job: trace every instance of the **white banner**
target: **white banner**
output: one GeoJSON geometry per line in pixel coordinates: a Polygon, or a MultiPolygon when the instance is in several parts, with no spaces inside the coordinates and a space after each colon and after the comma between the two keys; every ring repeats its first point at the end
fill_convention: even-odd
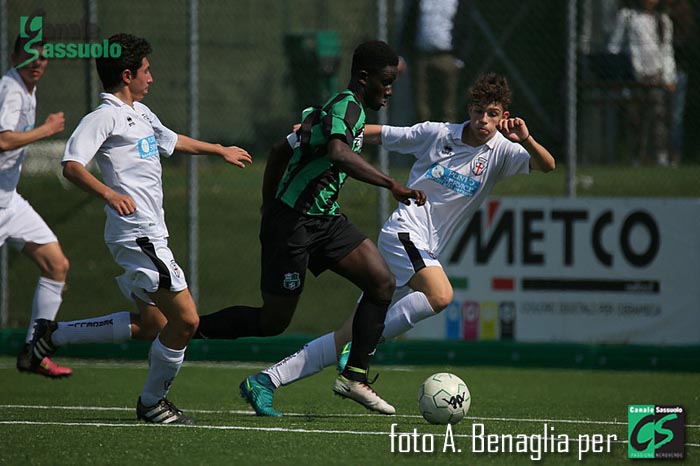
{"type": "Polygon", "coordinates": [[[456,234],[440,258],[455,288],[454,303],[439,315],[421,322],[409,334],[410,338],[485,340],[502,339],[531,342],[617,343],[679,345],[700,344],[700,199],[572,199],[550,198],[497,198],[489,201],[456,234]]]}

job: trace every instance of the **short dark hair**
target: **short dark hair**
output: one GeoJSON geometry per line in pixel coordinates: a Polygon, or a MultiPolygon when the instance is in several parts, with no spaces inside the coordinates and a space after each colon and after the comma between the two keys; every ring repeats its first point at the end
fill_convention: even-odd
{"type": "Polygon", "coordinates": [[[492,103],[501,104],[505,111],[511,103],[512,93],[507,80],[504,76],[493,73],[487,73],[480,76],[470,89],[471,104],[485,106],[492,103]]]}
{"type": "Polygon", "coordinates": [[[375,73],[380,71],[387,66],[398,66],[399,60],[397,53],[385,42],[377,40],[361,43],[354,51],[353,56],[351,71],[353,75],[363,69],[369,73],[375,73]]]}
{"type": "Polygon", "coordinates": [[[141,66],[143,59],[152,52],[152,48],[149,42],[145,39],[124,33],[119,33],[111,36],[108,40],[110,45],[115,43],[121,45],[121,54],[118,58],[114,58],[107,56],[96,59],[96,66],[99,77],[105,90],[113,89],[122,83],[121,75],[124,70],[128,69],[135,75],[141,66]]]}
{"type": "MultiPolygon", "coordinates": [[[[18,35],[17,36],[14,43],[13,52],[16,57],[23,51],[25,46],[33,38],[23,38],[18,35]]],[[[43,47],[45,43],[42,39],[31,44],[31,48],[43,47]]]]}

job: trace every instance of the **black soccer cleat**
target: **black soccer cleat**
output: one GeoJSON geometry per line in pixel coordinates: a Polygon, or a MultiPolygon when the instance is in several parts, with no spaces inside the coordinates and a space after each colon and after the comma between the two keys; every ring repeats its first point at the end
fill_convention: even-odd
{"type": "Polygon", "coordinates": [[[196,421],[195,419],[186,415],[171,402],[165,398],[162,399],[153,406],[147,407],[143,405],[140,396],[137,403],[137,419],[142,420],[148,423],[194,425],[196,421]]]}
{"type": "Polygon", "coordinates": [[[37,319],[34,326],[34,333],[31,342],[25,345],[18,355],[17,362],[17,369],[21,372],[38,374],[53,379],[58,379],[71,376],[73,372],[71,368],[57,365],[49,357],[57,348],[51,341],[51,336],[58,326],[55,322],[45,319],[37,319]]]}
{"type": "Polygon", "coordinates": [[[44,358],[51,356],[57,349],[51,341],[51,335],[58,327],[57,323],[53,321],[45,319],[36,319],[34,326],[34,330],[33,337],[30,343],[30,355],[31,359],[30,364],[31,369],[35,369],[39,367],[44,358]]]}

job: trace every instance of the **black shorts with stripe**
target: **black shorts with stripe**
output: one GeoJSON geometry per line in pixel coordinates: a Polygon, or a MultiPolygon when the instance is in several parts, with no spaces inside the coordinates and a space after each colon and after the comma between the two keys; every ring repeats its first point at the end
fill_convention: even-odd
{"type": "Polygon", "coordinates": [[[261,224],[260,237],[262,257],[261,272],[261,290],[266,293],[281,295],[297,295],[302,292],[307,268],[316,276],[334,265],[361,244],[368,237],[344,216],[309,216],[300,213],[276,199],[271,206],[264,212],[261,224]]]}

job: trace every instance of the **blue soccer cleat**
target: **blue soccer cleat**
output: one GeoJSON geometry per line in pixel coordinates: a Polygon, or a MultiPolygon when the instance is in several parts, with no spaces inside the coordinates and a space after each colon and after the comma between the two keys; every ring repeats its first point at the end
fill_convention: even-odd
{"type": "Polygon", "coordinates": [[[257,416],[276,417],[280,417],[284,415],[280,412],[272,407],[274,390],[277,388],[272,384],[269,376],[263,372],[250,376],[243,380],[240,385],[240,394],[242,398],[252,406],[255,411],[257,416]]]}

